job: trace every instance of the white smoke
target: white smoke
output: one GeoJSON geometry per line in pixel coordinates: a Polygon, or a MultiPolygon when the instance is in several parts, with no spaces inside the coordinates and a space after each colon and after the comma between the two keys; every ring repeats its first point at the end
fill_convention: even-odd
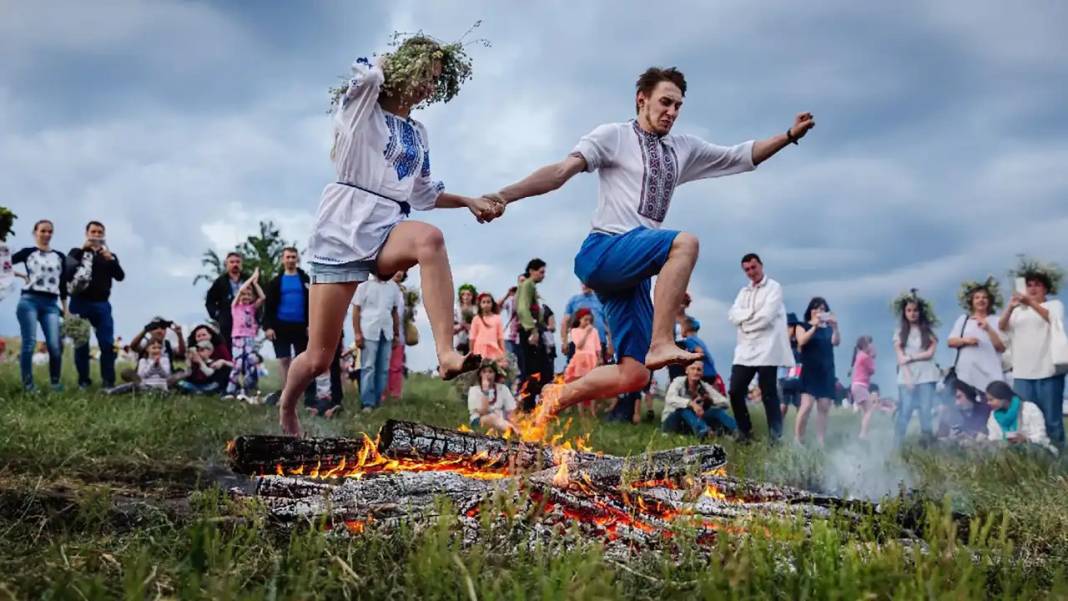
{"type": "Polygon", "coordinates": [[[824,492],[845,496],[870,500],[878,500],[888,496],[896,496],[903,490],[914,488],[916,478],[903,460],[894,440],[893,429],[886,416],[877,413],[873,418],[869,436],[866,440],[861,440],[852,433],[843,444],[832,447],[823,458],[821,473],[821,487],[824,492]]]}

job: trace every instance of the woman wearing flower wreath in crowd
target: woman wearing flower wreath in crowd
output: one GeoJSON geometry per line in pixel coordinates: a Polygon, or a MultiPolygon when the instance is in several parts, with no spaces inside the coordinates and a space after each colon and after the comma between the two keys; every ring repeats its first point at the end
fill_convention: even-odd
{"type": "Polygon", "coordinates": [[[967,383],[982,393],[990,383],[1004,379],[1001,357],[1006,348],[998,328],[997,310],[1003,303],[997,280],[990,276],[984,282],[968,281],[962,284],[958,297],[961,307],[968,312],[959,317],[951,327],[947,341],[949,347],[958,351],[954,369],[955,377],[967,383]]]}
{"type": "Polygon", "coordinates": [[[457,292],[457,304],[454,309],[453,316],[453,340],[455,348],[458,352],[466,354],[472,351],[470,343],[472,322],[479,309],[475,302],[477,290],[473,284],[465,283],[460,286],[457,292]]]}
{"type": "Polygon", "coordinates": [[[930,303],[913,289],[897,298],[893,304],[893,309],[899,320],[899,324],[893,335],[893,341],[897,362],[897,381],[899,393],[899,404],[895,427],[895,439],[900,443],[904,439],[913,411],[918,414],[922,435],[926,440],[933,435],[933,404],[937,383],[941,377],[940,370],[933,360],[937,347],[938,340],[933,329],[939,324],[930,303]]]}
{"type": "Polygon", "coordinates": [[[315,376],[327,370],[332,362],[348,307],[358,285],[373,272],[389,278],[394,272],[419,265],[425,306],[432,329],[441,376],[447,380],[478,367],[480,358],[454,350],[451,315],[453,282],[442,232],[432,225],[406,219],[411,209],[468,208],[481,223],[499,216],[504,209],[499,203],[483,198],[471,198],[445,192],[443,184],[432,179],[427,131],[422,124],[411,118],[411,111],[435,102],[451,100],[471,73],[471,64],[461,43],[444,44],[418,33],[402,41],[395,50],[374,60],[356,59],[349,81],[333,90],[333,145],[331,156],[338,179],[324,188],[309,248],[311,272],[309,343],[306,351],[293,361],[280,402],[280,423],[286,435],[302,434],[296,410],[297,399],[315,376]]]}
{"type": "Polygon", "coordinates": [[[1064,337],[1064,307],[1061,301],[1047,297],[1057,294],[1064,274],[1058,266],[1022,257],[1013,274],[1022,285],[1016,289],[999,321],[999,328],[1011,337],[1012,350],[1011,359],[1014,380],[1013,387],[1024,400],[1033,402],[1042,410],[1049,438],[1057,448],[1065,447],[1065,434],[1063,418],[1063,400],[1065,384],[1065,373],[1059,373],[1053,357],[1054,336],[1064,337]]]}

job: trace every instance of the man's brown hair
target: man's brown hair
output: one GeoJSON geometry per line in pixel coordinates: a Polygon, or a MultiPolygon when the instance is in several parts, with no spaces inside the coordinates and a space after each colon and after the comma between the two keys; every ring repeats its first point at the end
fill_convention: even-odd
{"type": "MultiPolygon", "coordinates": [[[[668,81],[676,85],[684,97],[687,89],[685,78],[681,71],[674,67],[665,68],[657,67],[650,67],[640,75],[636,83],[636,92],[649,96],[660,82],[664,81],[668,81]]],[[[636,113],[638,110],[638,106],[636,101],[636,113]]]]}

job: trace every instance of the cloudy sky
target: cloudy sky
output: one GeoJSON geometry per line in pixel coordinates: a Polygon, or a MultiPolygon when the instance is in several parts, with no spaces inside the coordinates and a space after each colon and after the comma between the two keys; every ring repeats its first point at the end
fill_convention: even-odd
{"type": "MultiPolygon", "coordinates": [[[[721,368],[729,364],[734,337],[724,314],[743,280],[737,259],[749,250],[763,254],[768,272],[785,286],[788,310],[801,312],[811,295],[825,295],[842,322],[844,342],[837,357],[842,378],[856,336],[874,334],[882,352],[876,382],[892,384],[890,298],[912,286],[933,298],[946,329],[958,312],[954,296],[961,279],[1005,274],[1021,251],[1066,264],[1068,225],[1068,36],[1068,5],[1050,0],[1016,4],[971,1],[901,2],[869,10],[854,2],[713,2],[643,3],[603,2],[268,3],[254,2],[0,2],[0,202],[20,215],[12,249],[31,244],[30,225],[40,217],[56,221],[58,249],[78,245],[86,220],[101,219],[129,277],[113,294],[119,332],[127,338],[157,312],[191,325],[203,316],[204,285],[192,286],[204,249],[227,250],[268,218],[303,247],[323,185],[332,179],[326,90],[356,57],[386,50],[390,32],[420,30],[450,41],[479,19],[492,47],[474,49],[475,77],[452,102],[418,114],[431,133],[435,173],[454,192],[473,194],[495,189],[568,152],[579,137],[602,122],[627,120],[633,115],[633,80],[648,65],[676,65],[686,73],[690,89],[676,130],[726,144],[783,132],[799,110],[813,111],[819,125],[799,147],[790,147],[753,173],[686,185],[678,190],[664,227],[689,230],[701,237],[701,257],[692,281],[693,308],[721,368]]],[[[456,279],[502,294],[531,255],[550,262],[543,293],[556,309],[578,288],[570,264],[586,232],[596,198],[596,177],[580,175],[562,191],[513,206],[503,221],[479,227],[464,211],[418,214],[445,230],[456,279]]],[[[17,335],[14,297],[0,302],[0,334],[17,335]]],[[[432,366],[432,348],[426,343],[411,352],[413,367],[432,366]]]]}

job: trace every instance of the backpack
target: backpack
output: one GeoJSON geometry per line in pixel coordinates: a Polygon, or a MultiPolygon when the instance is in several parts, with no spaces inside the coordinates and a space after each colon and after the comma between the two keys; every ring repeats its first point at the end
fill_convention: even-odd
{"type": "Polygon", "coordinates": [[[80,260],[75,258],[71,255],[66,255],[65,266],[65,277],[67,281],[67,290],[69,295],[75,295],[84,291],[89,287],[92,277],[92,266],[94,253],[82,251],[80,260]]]}

